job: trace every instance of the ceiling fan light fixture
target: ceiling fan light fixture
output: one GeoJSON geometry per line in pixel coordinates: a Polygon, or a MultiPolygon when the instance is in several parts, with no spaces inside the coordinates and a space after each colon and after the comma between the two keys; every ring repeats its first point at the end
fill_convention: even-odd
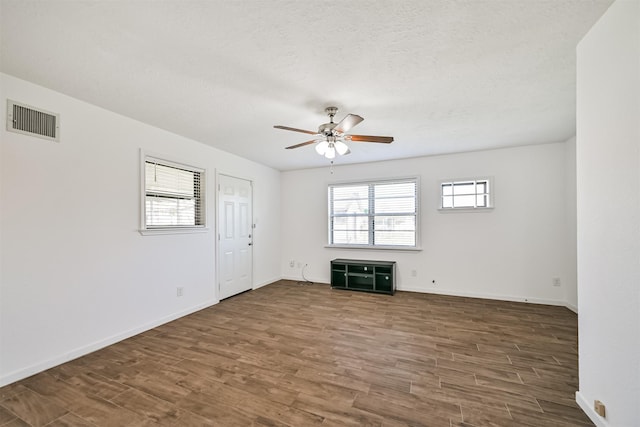
{"type": "Polygon", "coordinates": [[[327,159],[331,159],[335,158],[336,152],[335,146],[334,143],[328,143],[328,147],[324,155],[327,159]]]}
{"type": "Polygon", "coordinates": [[[345,155],[349,150],[349,148],[344,142],[337,140],[334,145],[336,150],[339,155],[345,155]]]}
{"type": "Polygon", "coordinates": [[[315,147],[317,153],[321,155],[325,155],[326,152],[329,147],[329,145],[328,141],[324,140],[322,141],[320,141],[315,147]]]}

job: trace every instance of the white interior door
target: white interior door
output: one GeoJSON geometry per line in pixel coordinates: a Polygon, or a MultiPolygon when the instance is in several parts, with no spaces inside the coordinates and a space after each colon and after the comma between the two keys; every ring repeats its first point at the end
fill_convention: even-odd
{"type": "Polygon", "coordinates": [[[218,207],[219,211],[218,219],[219,255],[218,265],[219,269],[219,291],[220,299],[224,299],[242,292],[252,289],[252,185],[250,181],[225,175],[219,175],[218,207]]]}

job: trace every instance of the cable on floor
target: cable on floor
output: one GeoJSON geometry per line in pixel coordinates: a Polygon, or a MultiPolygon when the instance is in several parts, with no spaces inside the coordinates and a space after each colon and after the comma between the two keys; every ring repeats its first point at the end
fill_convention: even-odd
{"type": "Polygon", "coordinates": [[[305,264],[302,269],[301,273],[302,277],[303,280],[297,282],[298,285],[310,284],[314,284],[315,283],[309,280],[305,277],[305,269],[308,265],[309,264],[305,264]]]}

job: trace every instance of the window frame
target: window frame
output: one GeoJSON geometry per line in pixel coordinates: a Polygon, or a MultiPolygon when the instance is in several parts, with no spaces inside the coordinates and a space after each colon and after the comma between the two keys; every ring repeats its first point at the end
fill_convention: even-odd
{"type": "MultiPolygon", "coordinates": [[[[420,240],[421,233],[420,230],[421,215],[420,214],[421,201],[420,192],[420,176],[411,176],[407,177],[346,181],[329,183],[327,187],[327,239],[328,243],[324,246],[328,248],[351,249],[407,251],[421,251],[420,240]],[[371,197],[371,187],[375,185],[380,185],[396,183],[402,183],[404,182],[411,182],[415,183],[415,213],[411,214],[415,216],[415,245],[411,246],[402,245],[360,244],[332,243],[333,223],[334,216],[331,211],[332,205],[332,198],[331,187],[337,187],[365,185],[370,187],[368,200],[369,206],[376,201],[375,197],[371,197]]],[[[373,221],[376,216],[385,216],[385,214],[377,215],[370,209],[366,216],[370,225],[368,235],[369,243],[372,236],[375,238],[375,226],[373,221]]],[[[400,214],[404,212],[399,212],[395,214],[400,214]]]]}
{"type": "MultiPolygon", "coordinates": [[[[493,177],[484,176],[482,177],[447,179],[440,180],[438,183],[438,192],[439,196],[438,211],[443,212],[488,212],[494,209],[494,196],[495,190],[493,177]],[[449,184],[454,185],[456,184],[468,183],[472,182],[477,186],[478,182],[486,182],[489,191],[482,193],[476,192],[467,195],[477,196],[486,194],[487,198],[487,206],[479,206],[445,207],[443,202],[445,196],[443,191],[444,185],[449,184]]],[[[456,197],[452,193],[451,197],[456,197]]]]}
{"type": "Polygon", "coordinates": [[[164,156],[148,153],[141,150],[140,155],[140,227],[139,232],[143,235],[168,234],[199,233],[208,231],[207,206],[206,180],[208,175],[206,169],[186,163],[173,160],[169,160],[164,156]],[[200,174],[199,193],[200,205],[202,224],[198,225],[180,225],[148,226],[146,219],[146,198],[147,194],[146,181],[146,165],[149,161],[156,164],[172,168],[180,169],[200,174]]]}

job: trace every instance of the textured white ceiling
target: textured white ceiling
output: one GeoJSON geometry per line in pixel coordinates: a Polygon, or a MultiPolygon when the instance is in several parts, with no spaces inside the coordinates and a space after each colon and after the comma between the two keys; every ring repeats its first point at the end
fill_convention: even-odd
{"type": "Polygon", "coordinates": [[[393,145],[351,143],[352,154],[336,160],[336,164],[430,155],[517,145],[562,141],[575,134],[575,46],[613,0],[508,0],[301,1],[176,1],[59,1],[1,0],[1,71],[130,117],[282,170],[327,165],[327,160],[317,155],[312,146],[285,151],[283,147],[310,139],[309,135],[273,129],[275,124],[314,130],[327,119],[323,110],[330,105],[339,106],[338,119],[350,112],[366,118],[352,133],[395,136],[393,145]]]}

